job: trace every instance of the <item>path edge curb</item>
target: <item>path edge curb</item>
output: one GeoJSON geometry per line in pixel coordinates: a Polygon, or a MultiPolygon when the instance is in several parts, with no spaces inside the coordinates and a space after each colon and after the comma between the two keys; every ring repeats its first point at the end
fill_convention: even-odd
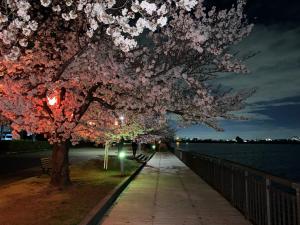
{"type": "Polygon", "coordinates": [[[150,159],[156,154],[154,152],[150,157],[148,161],[142,163],[137,170],[126,179],[123,181],[105,196],[87,215],[78,225],[96,225],[101,224],[101,222],[106,213],[113,205],[117,199],[126,188],[135,178],[145,166],[150,159]]]}

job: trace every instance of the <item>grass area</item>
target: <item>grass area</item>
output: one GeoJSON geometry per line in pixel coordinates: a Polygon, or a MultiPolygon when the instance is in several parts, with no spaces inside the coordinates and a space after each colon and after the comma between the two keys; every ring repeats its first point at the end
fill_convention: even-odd
{"type": "MultiPolygon", "coordinates": [[[[79,223],[95,205],[111,191],[115,187],[127,177],[120,177],[119,166],[119,162],[117,158],[112,158],[109,162],[109,171],[103,171],[103,160],[91,160],[83,164],[71,166],[71,176],[73,185],[63,190],[52,189],[48,186],[49,180],[49,176],[44,175],[40,177],[34,177],[15,182],[7,185],[0,186],[0,225],[75,225],[79,223]]],[[[132,160],[126,160],[125,163],[126,174],[129,175],[137,169],[139,164],[132,160]]]]}

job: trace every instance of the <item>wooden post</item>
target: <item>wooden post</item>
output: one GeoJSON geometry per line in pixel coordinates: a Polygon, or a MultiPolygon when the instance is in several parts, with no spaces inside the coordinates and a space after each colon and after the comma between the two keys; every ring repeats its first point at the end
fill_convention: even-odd
{"type": "Polygon", "coordinates": [[[122,158],[120,158],[120,164],[121,176],[124,176],[125,175],[124,166],[124,159],[122,158]]]}
{"type": "Polygon", "coordinates": [[[110,143],[111,142],[107,141],[105,143],[104,161],[104,169],[107,170],[108,168],[109,150],[110,143]]]}
{"type": "Polygon", "coordinates": [[[270,185],[271,183],[269,178],[266,178],[266,199],[267,215],[267,225],[271,225],[271,210],[270,206],[271,208],[270,199],[270,185]]]}

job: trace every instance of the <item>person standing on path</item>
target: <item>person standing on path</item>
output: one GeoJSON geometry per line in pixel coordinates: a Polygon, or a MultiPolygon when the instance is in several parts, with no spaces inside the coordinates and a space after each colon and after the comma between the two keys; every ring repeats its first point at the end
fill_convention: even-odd
{"type": "Polygon", "coordinates": [[[135,139],[134,141],[133,139],[132,143],[132,147],[133,157],[135,158],[136,157],[136,153],[137,151],[138,145],[135,139]]]}

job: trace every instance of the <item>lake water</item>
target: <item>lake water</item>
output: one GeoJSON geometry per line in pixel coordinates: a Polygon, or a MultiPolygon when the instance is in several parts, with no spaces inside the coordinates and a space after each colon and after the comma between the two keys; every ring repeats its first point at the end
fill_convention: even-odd
{"type": "Polygon", "coordinates": [[[241,164],[247,165],[272,174],[290,179],[295,181],[300,182],[300,144],[242,144],[204,143],[191,143],[187,144],[183,143],[178,145],[179,148],[186,151],[191,151],[195,152],[209,155],[237,162],[241,164]]]}

